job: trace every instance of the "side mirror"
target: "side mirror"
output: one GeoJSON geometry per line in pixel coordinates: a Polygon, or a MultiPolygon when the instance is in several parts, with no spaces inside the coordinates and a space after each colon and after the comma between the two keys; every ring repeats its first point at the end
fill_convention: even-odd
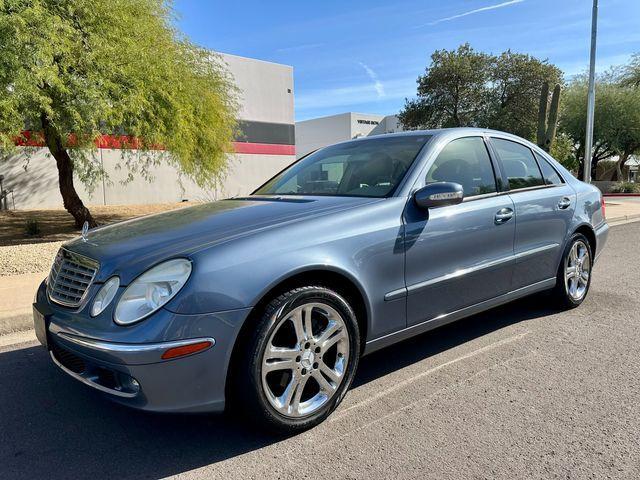
{"type": "Polygon", "coordinates": [[[414,200],[417,206],[424,209],[453,205],[461,203],[463,199],[463,188],[460,184],[451,182],[438,182],[426,185],[414,193],[414,200]]]}

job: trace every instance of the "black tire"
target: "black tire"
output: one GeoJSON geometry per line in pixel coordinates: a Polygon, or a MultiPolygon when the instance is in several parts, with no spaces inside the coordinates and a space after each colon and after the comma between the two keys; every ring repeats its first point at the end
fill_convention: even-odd
{"type": "Polygon", "coordinates": [[[351,306],[341,295],[330,289],[320,286],[306,286],[293,289],[272,299],[258,315],[257,321],[252,327],[244,341],[236,365],[238,369],[229,373],[235,378],[233,400],[235,407],[241,408],[243,418],[253,423],[260,422],[260,426],[272,431],[291,434],[314,427],[328,417],[344,397],[353,380],[358,365],[360,350],[360,337],[357,319],[351,306]],[[335,310],[341,315],[348,334],[348,343],[349,348],[348,359],[341,382],[326,403],[309,415],[295,418],[282,414],[269,401],[263,387],[262,376],[262,360],[269,340],[282,319],[295,308],[311,302],[327,305],[335,310]]]}
{"type": "Polygon", "coordinates": [[[585,236],[580,233],[575,233],[568,241],[559,266],[557,274],[556,285],[552,291],[552,295],[557,305],[562,308],[569,309],[575,308],[583,302],[587,295],[589,290],[592,277],[593,259],[593,247],[585,236]],[[569,260],[570,254],[576,243],[586,245],[586,248],[589,261],[589,274],[584,293],[577,299],[569,293],[565,273],[569,260]]]}

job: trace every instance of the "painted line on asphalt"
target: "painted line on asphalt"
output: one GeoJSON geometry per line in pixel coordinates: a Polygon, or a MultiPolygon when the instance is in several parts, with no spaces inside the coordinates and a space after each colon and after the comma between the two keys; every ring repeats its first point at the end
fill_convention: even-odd
{"type": "MultiPolygon", "coordinates": [[[[434,391],[426,397],[414,401],[400,407],[384,415],[338,435],[325,441],[320,444],[322,446],[328,445],[353,434],[360,432],[372,426],[380,423],[398,414],[406,411],[435,397],[453,385],[447,385],[434,391]]],[[[494,369],[500,366],[506,366],[511,362],[517,360],[522,360],[538,353],[534,350],[524,355],[510,358],[504,361],[481,370],[465,378],[464,382],[494,369]]],[[[525,335],[530,333],[526,331],[525,335]]]]}
{"type": "Polygon", "coordinates": [[[362,401],[344,409],[333,416],[330,420],[330,422],[339,420],[355,409],[361,408],[399,390],[408,386],[418,380],[449,366],[495,349],[507,344],[517,341],[528,335],[530,331],[525,332],[509,337],[485,346],[461,356],[436,366],[402,381],[362,401]]]}
{"type": "Polygon", "coordinates": [[[30,342],[37,341],[35,334],[35,330],[30,330],[11,333],[0,336],[0,347],[6,347],[20,344],[30,342]]]}

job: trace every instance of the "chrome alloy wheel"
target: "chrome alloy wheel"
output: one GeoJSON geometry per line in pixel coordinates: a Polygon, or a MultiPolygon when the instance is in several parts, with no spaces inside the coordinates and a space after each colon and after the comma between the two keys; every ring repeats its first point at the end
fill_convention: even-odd
{"type": "Polygon", "coordinates": [[[269,339],[262,358],[261,369],[262,386],[269,403],[282,415],[295,418],[307,416],[316,412],[331,399],[342,382],[346,373],[350,350],[349,334],[343,317],[332,307],[324,303],[306,303],[295,308],[280,318],[269,339]]]}
{"type": "Polygon", "coordinates": [[[590,248],[581,240],[577,240],[572,246],[570,251],[565,261],[565,281],[566,291],[572,299],[578,301],[582,299],[586,293],[588,287],[591,268],[590,248]]]}

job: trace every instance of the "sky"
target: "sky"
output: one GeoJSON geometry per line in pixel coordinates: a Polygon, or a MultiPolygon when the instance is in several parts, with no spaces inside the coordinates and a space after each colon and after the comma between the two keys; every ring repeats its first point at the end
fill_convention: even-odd
{"type": "MultiPolygon", "coordinates": [[[[395,114],[403,107],[406,98],[415,98],[417,77],[423,73],[435,49],[454,49],[468,41],[474,49],[497,54],[508,49],[546,59],[560,67],[568,78],[587,70],[589,58],[592,0],[397,0],[387,1],[367,0],[280,1],[246,0],[238,1],[174,0],[178,27],[196,44],[218,51],[294,66],[295,121],[351,111],[362,113],[395,114]]],[[[640,0],[599,0],[597,72],[625,63],[634,52],[640,52],[640,0]]]]}

